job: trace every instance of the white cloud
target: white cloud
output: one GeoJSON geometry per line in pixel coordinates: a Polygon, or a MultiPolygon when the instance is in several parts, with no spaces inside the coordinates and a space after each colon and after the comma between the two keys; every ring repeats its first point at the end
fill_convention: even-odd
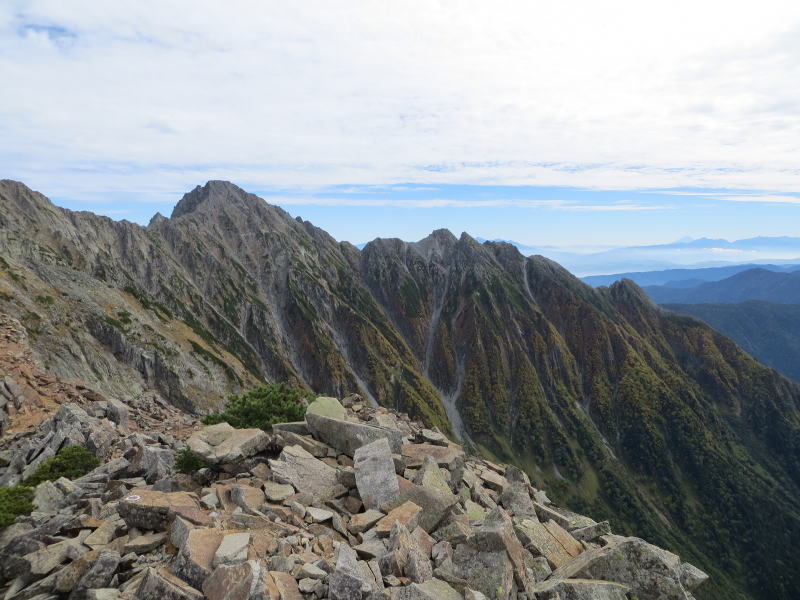
{"type": "Polygon", "coordinates": [[[78,196],[89,191],[133,190],[154,198],[211,178],[225,178],[253,186],[418,183],[528,184],[630,189],[682,186],[790,191],[800,189],[800,3],[789,1],[622,2],[565,1],[547,3],[408,0],[401,2],[174,1],[12,0],[0,5],[0,157],[4,175],[78,196]]]}

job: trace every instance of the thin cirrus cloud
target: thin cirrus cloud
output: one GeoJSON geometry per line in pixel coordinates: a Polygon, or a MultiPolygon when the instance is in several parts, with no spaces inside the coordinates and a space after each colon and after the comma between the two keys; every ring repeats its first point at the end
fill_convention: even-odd
{"type": "MultiPolygon", "coordinates": [[[[266,195],[268,202],[284,206],[327,206],[372,207],[423,208],[501,208],[506,207],[588,212],[669,210],[676,207],[668,205],[654,205],[619,202],[611,204],[596,204],[578,203],[569,201],[541,199],[537,200],[493,198],[485,199],[423,198],[419,199],[405,198],[364,198],[356,196],[332,197],[266,195]]],[[[359,189],[358,194],[364,193],[359,189]]]]}

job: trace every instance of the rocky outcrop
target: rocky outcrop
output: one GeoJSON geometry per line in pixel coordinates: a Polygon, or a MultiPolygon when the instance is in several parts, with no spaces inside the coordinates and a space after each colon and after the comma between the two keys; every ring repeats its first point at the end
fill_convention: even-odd
{"type": "MultiPolygon", "coordinates": [[[[298,424],[278,424],[268,443],[253,444],[254,433],[216,425],[197,430],[189,447],[223,449],[213,468],[189,476],[171,472],[149,485],[125,457],[113,458],[116,449],[149,447],[143,435],[116,433],[100,467],[78,480],[53,482],[54,489],[71,490],[55,504],[42,503],[32,515],[20,518],[1,535],[0,578],[7,599],[59,598],[100,600],[457,600],[626,600],[692,600],[692,592],[707,576],[675,555],[637,538],[613,536],[606,525],[551,504],[521,471],[466,454],[461,446],[432,434],[406,415],[359,405],[357,412],[329,399],[323,401],[330,418],[353,426],[340,430],[354,436],[340,447],[353,450],[352,456],[331,446],[325,456],[316,457],[304,449],[320,442],[298,424]],[[388,437],[362,441],[359,427],[374,421],[396,425],[388,437]],[[421,459],[413,446],[443,448],[441,453],[421,459]],[[294,444],[281,447],[284,431],[292,431],[294,444]],[[393,453],[389,439],[399,439],[404,454],[393,453]]],[[[72,406],[63,405],[64,413],[51,425],[57,433],[78,430],[72,406]]],[[[181,443],[160,446],[161,451],[175,454],[181,443]]],[[[312,403],[307,420],[318,410],[312,403]]]]}

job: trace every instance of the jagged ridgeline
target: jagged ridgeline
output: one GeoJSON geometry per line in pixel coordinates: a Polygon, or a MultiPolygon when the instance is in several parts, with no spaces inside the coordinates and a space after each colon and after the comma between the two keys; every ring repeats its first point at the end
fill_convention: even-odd
{"type": "Polygon", "coordinates": [[[419,243],[377,239],[360,251],[229,183],[210,182],[184,196],[169,219],[157,215],[147,227],[61,209],[20,183],[0,183],[0,309],[22,320],[46,369],[63,378],[78,378],[102,392],[118,396],[153,387],[177,406],[200,411],[218,406],[227,393],[244,390],[261,379],[293,382],[339,398],[353,391],[456,435],[488,456],[520,465],[563,506],[611,521],[616,531],[634,534],[675,551],[713,575],[697,593],[698,598],[800,598],[800,558],[794,547],[800,536],[800,388],[752,359],[733,343],[702,324],[658,309],[629,281],[595,291],[546,258],[521,256],[513,247],[438,231],[419,243]]]}

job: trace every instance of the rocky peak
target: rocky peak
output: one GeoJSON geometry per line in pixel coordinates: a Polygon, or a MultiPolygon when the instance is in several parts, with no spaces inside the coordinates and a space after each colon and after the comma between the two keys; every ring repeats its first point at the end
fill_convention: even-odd
{"type": "Polygon", "coordinates": [[[174,208],[170,218],[175,219],[198,211],[202,208],[236,207],[241,210],[250,211],[265,204],[263,200],[257,196],[248,193],[244,190],[231,182],[218,180],[212,180],[201,186],[197,186],[191,191],[185,194],[174,208]]]}

